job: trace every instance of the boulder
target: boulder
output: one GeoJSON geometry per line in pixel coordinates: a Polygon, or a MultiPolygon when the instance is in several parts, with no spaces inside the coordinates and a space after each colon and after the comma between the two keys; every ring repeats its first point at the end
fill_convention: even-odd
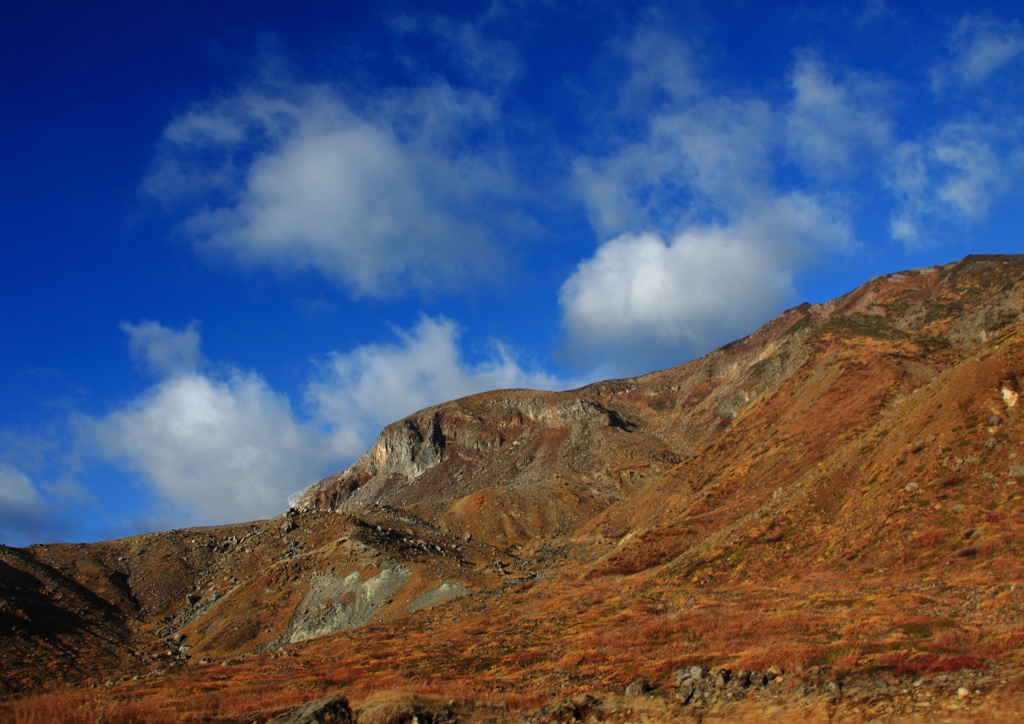
{"type": "Polygon", "coordinates": [[[749,681],[752,686],[763,686],[767,684],[769,680],[765,673],[757,670],[749,672],[749,681]]]}
{"type": "Polygon", "coordinates": [[[643,678],[637,678],[627,685],[624,692],[627,697],[638,697],[644,695],[653,689],[647,680],[643,678]]]}
{"type": "Polygon", "coordinates": [[[449,720],[449,711],[445,708],[430,704],[414,695],[397,695],[365,703],[358,710],[356,718],[359,724],[431,724],[439,720],[444,721],[449,720]]]}
{"type": "Polygon", "coordinates": [[[341,696],[331,695],[313,701],[270,720],[267,724],[355,724],[355,719],[346,698],[341,696]]]}

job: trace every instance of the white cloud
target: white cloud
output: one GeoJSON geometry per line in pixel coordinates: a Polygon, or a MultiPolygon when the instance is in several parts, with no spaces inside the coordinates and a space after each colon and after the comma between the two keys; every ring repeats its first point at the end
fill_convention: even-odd
{"type": "Polygon", "coordinates": [[[482,391],[508,388],[565,389],[583,384],[588,380],[562,380],[543,372],[522,367],[508,348],[493,342],[488,359],[476,364],[468,363],[458,345],[459,331],[452,320],[424,316],[411,331],[395,330],[398,343],[361,346],[347,353],[333,353],[326,362],[320,380],[310,385],[306,400],[316,411],[316,416],[332,430],[336,452],[339,456],[352,457],[365,450],[382,427],[425,407],[482,391]]]}
{"type": "Polygon", "coordinates": [[[623,235],[601,245],[593,258],[582,261],[562,287],[560,300],[571,345],[575,352],[596,353],[618,363],[678,364],[703,351],[751,332],[792,296],[792,270],[817,248],[840,245],[847,240],[846,227],[805,197],[793,196],[727,226],[691,226],[667,242],[657,234],[623,235]]]}
{"type": "Polygon", "coordinates": [[[412,91],[384,94],[358,113],[329,87],[283,83],[244,91],[194,108],[165,128],[160,157],[143,187],[170,207],[183,207],[188,214],[185,227],[207,251],[225,253],[248,267],[267,266],[284,271],[316,270],[340,282],[356,295],[394,296],[412,288],[442,288],[464,281],[469,275],[485,275],[496,260],[491,235],[481,218],[502,219],[492,202],[507,192],[507,180],[500,163],[465,139],[494,120],[493,100],[478,92],[456,90],[442,83],[412,91]]]}
{"type": "Polygon", "coordinates": [[[194,324],[182,330],[169,329],[153,321],[123,325],[133,358],[146,364],[161,379],[140,396],[100,419],[78,418],[79,428],[99,456],[139,475],[142,483],[154,493],[161,507],[159,514],[163,520],[174,520],[178,525],[222,523],[277,515],[286,508],[288,496],[319,478],[330,458],[329,441],[315,429],[296,420],[287,397],[272,390],[258,374],[231,368],[221,376],[205,375],[196,370],[202,360],[199,334],[194,324]]]}
{"type": "Polygon", "coordinates": [[[880,86],[854,74],[841,84],[831,79],[820,61],[804,54],[798,61],[791,76],[794,97],[786,116],[788,146],[791,153],[814,175],[832,180],[852,167],[857,153],[863,149],[877,151],[890,146],[891,122],[883,112],[885,92],[880,86]]]}
{"type": "Polygon", "coordinates": [[[295,422],[288,399],[270,389],[257,374],[235,371],[222,381],[194,373],[183,373],[163,380],[130,404],[86,425],[101,454],[142,475],[159,498],[172,504],[177,517],[191,524],[219,523],[274,516],[286,508],[286,497],[316,480],[328,459],[324,442],[318,443],[316,432],[295,422]]]}
{"type": "Polygon", "coordinates": [[[1024,55],[1024,34],[1018,21],[1004,22],[989,14],[977,15],[964,15],[951,34],[950,45],[953,57],[949,61],[938,66],[932,73],[932,88],[937,93],[941,93],[951,82],[963,87],[974,86],[986,80],[998,70],[1024,55]]]}

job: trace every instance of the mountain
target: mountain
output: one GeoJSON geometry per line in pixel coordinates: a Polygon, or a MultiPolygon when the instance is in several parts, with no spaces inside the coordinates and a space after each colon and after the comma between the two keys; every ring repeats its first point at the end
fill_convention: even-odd
{"type": "Polygon", "coordinates": [[[430,407],[384,428],[371,450],[347,469],[308,488],[293,509],[274,520],[163,533],[88,545],[59,544],[0,549],[0,680],[10,699],[0,709],[29,721],[36,711],[102,712],[115,721],[213,721],[264,721],[319,695],[344,694],[361,721],[459,721],[681,719],[760,721],[771,706],[833,721],[942,712],[956,720],[1012,721],[1024,698],[1021,556],[1024,552],[1024,429],[1018,397],[1024,385],[1024,256],[971,256],[957,263],[878,277],[837,300],[790,309],[751,335],[679,367],[566,392],[494,391],[430,407]]]}

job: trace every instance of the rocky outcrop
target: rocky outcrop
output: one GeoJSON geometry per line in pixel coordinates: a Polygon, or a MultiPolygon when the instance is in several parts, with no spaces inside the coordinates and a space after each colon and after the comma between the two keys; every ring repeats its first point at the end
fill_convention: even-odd
{"type": "MultiPolygon", "coordinates": [[[[643,457],[646,478],[678,463],[683,457],[669,450],[664,441],[629,418],[626,412],[606,405],[594,395],[583,393],[554,393],[514,390],[472,396],[424,410],[384,429],[374,446],[351,467],[310,487],[296,503],[297,509],[351,512],[384,506],[409,510],[422,519],[476,539],[503,544],[544,533],[544,526],[533,523],[538,509],[559,509],[565,486],[586,476],[588,484],[571,506],[595,511],[621,496],[632,480],[608,462],[643,457]],[[481,508],[496,505],[505,508],[506,524],[500,530],[476,513],[481,508]]],[[[574,525],[558,531],[570,534],[574,525]]],[[[565,521],[580,516],[558,516],[565,521]]]]}
{"type": "Polygon", "coordinates": [[[503,391],[463,399],[430,408],[386,427],[380,434],[374,446],[349,468],[310,487],[295,504],[300,509],[354,510],[364,506],[407,502],[408,495],[395,495],[392,489],[404,487],[445,461],[486,457],[508,445],[515,448],[531,442],[544,431],[564,431],[578,438],[601,433],[600,427],[632,433],[638,426],[588,396],[527,391],[503,391]],[[387,481],[387,485],[366,486],[378,481],[387,481]]]}

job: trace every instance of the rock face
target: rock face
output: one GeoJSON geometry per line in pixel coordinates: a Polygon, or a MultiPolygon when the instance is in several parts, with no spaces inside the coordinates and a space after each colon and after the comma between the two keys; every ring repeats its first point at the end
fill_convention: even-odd
{"type": "Polygon", "coordinates": [[[926,596],[920,590],[962,566],[984,566],[986,582],[1018,570],[1024,542],[1012,522],[1023,518],[1024,424],[1018,399],[1024,384],[1024,257],[969,257],[955,264],[879,277],[837,300],[788,310],[753,334],[679,367],[559,393],[513,390],[489,392],[434,406],[386,427],[370,451],[345,470],[310,487],[292,510],[271,521],[155,534],[95,544],[0,548],[0,682],[8,693],[34,691],[61,681],[90,681],[198,666],[199,661],[236,662],[241,654],[272,656],[343,630],[329,656],[356,656],[339,670],[380,672],[381,661],[401,660],[407,621],[426,627],[407,675],[431,670],[475,683],[510,662],[503,676],[540,682],[562,676],[572,692],[583,670],[607,679],[609,671],[629,671],[628,678],[602,682],[620,694],[630,681],[709,659],[697,646],[711,647],[736,675],[694,667],[679,681],[680,699],[763,688],[767,660],[790,655],[797,664],[826,653],[848,663],[903,647],[912,656],[979,658],[966,642],[982,620],[992,625],[987,651],[1017,650],[1019,589],[1008,586],[955,606],[944,601],[948,590],[973,591],[970,580],[926,596]],[[829,602],[825,612],[805,616],[809,592],[906,584],[914,616],[901,609],[875,611],[871,620],[887,622],[871,642],[827,617],[861,615],[852,598],[829,602]],[[684,626],[678,619],[759,596],[778,597],[745,614],[684,626]],[[633,652],[642,663],[603,663],[612,650],[633,652]],[[803,628],[764,634],[761,618],[803,628]],[[362,635],[376,638],[366,661],[358,658],[362,635]],[[566,633],[591,623],[604,634],[566,633]]]}
{"type": "Polygon", "coordinates": [[[310,487],[297,502],[298,509],[349,512],[384,506],[408,510],[419,518],[458,534],[498,545],[524,541],[539,535],[567,534],[640,482],[680,462],[684,456],[671,451],[657,432],[644,430],[617,410],[606,407],[591,390],[562,394],[514,390],[482,394],[429,408],[385,428],[374,446],[351,467],[310,487]],[[628,465],[609,469],[609,460],[642,459],[643,472],[631,474],[628,465]]]}

